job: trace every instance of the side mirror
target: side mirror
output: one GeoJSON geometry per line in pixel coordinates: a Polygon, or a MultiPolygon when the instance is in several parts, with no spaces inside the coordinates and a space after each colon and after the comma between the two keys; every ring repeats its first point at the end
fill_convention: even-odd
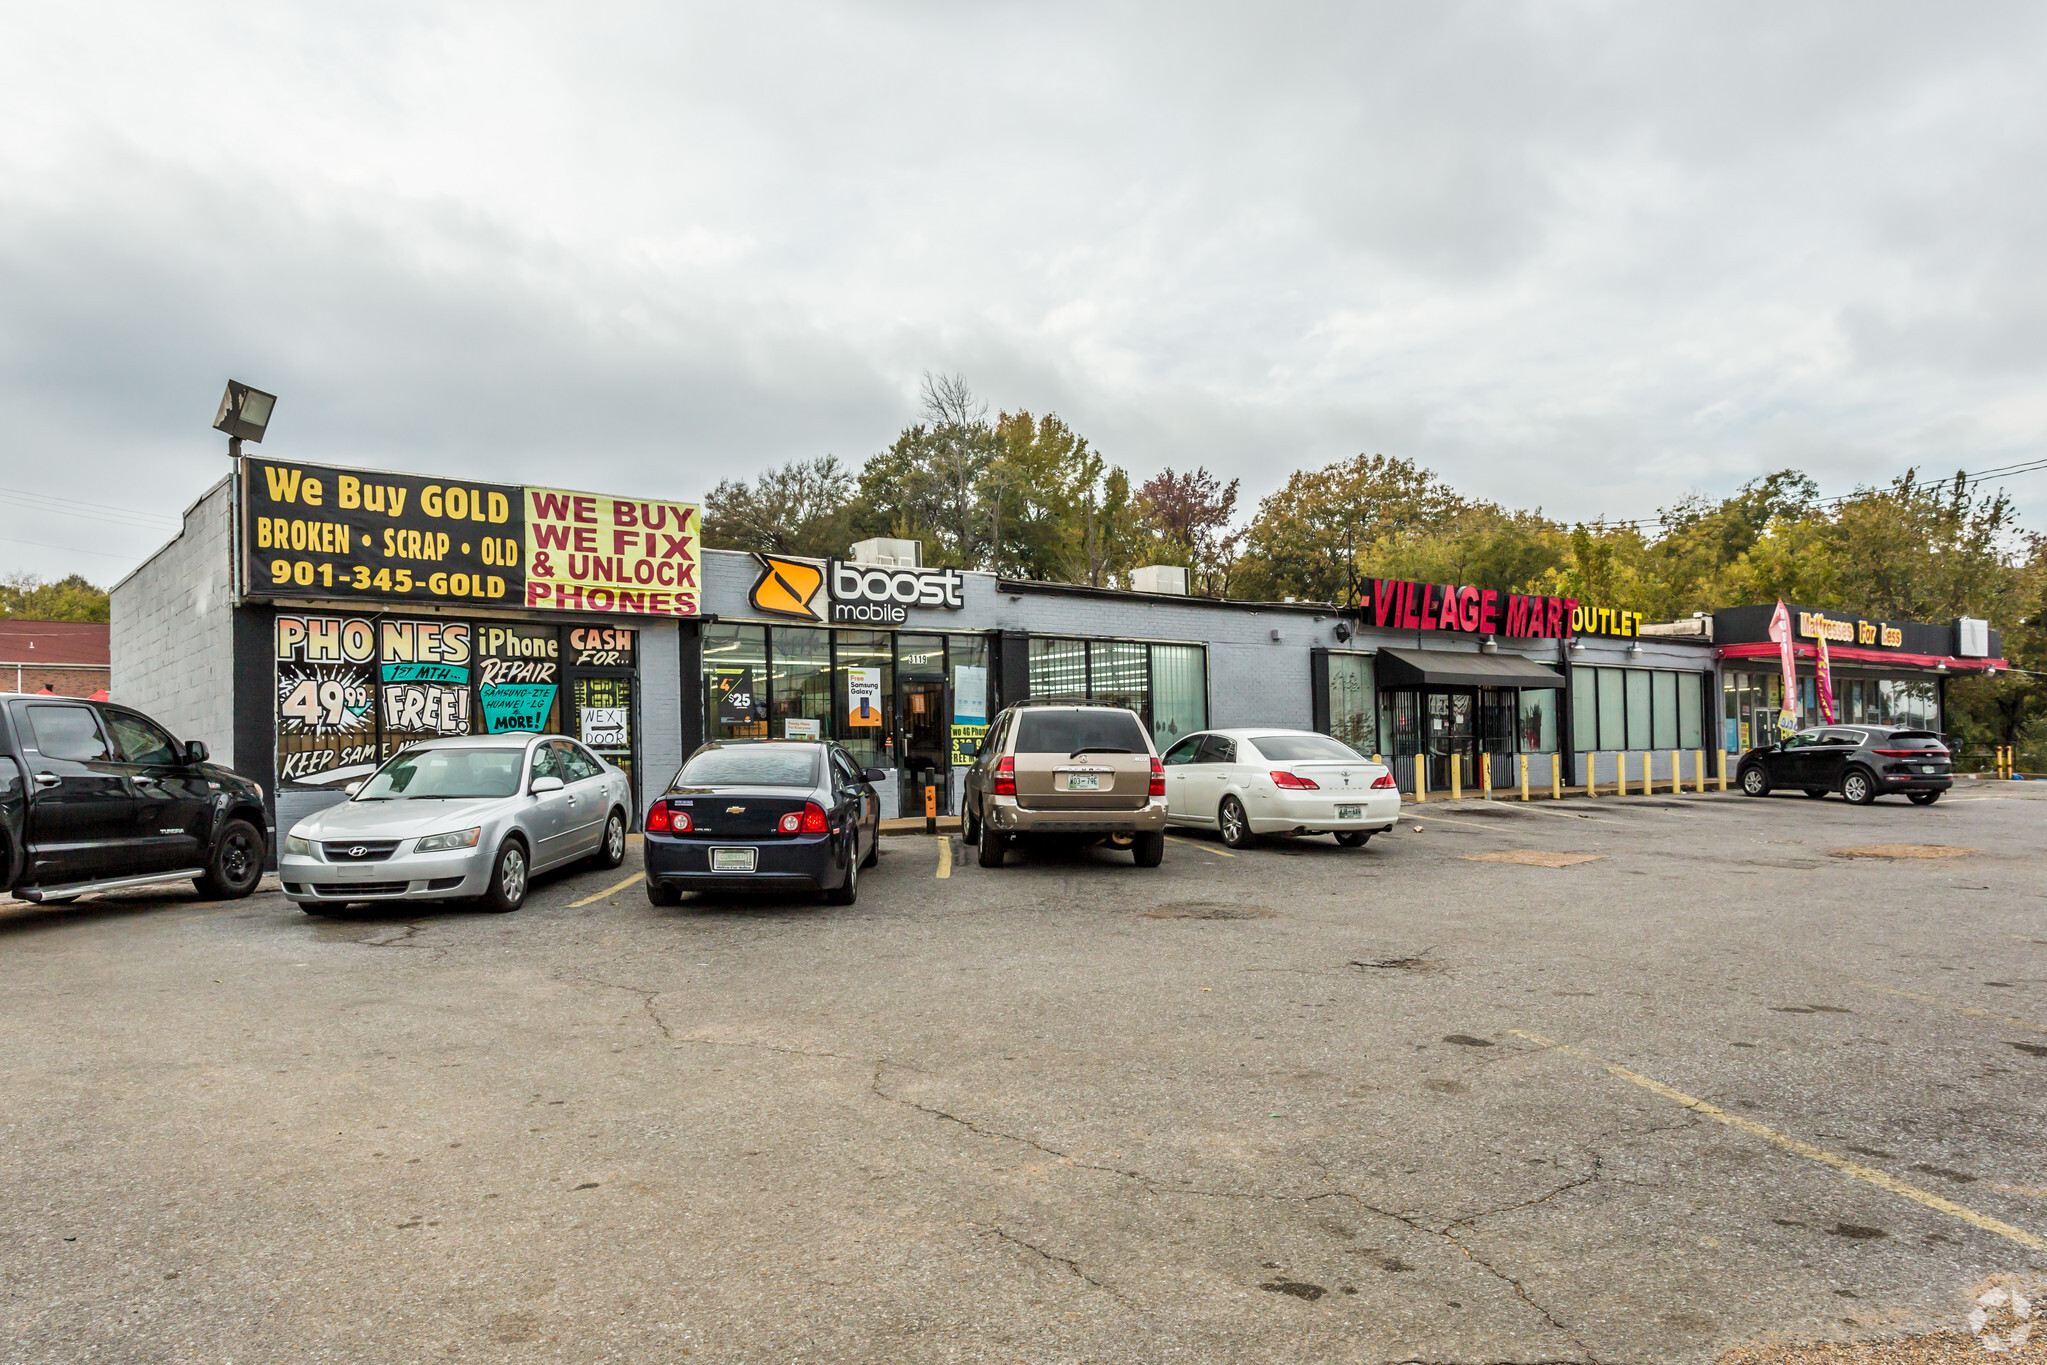
{"type": "Polygon", "coordinates": [[[206,745],[201,741],[193,740],[185,743],[185,761],[191,764],[198,764],[206,762],[209,756],[209,751],[206,745]]]}
{"type": "Polygon", "coordinates": [[[551,775],[533,779],[529,787],[529,794],[536,796],[561,790],[565,787],[561,779],[551,775]]]}
{"type": "Polygon", "coordinates": [[[877,784],[886,782],[888,774],[884,769],[869,767],[862,770],[863,780],[870,784],[877,784]]]}
{"type": "Polygon", "coordinates": [[[359,793],[365,784],[361,781],[354,781],[345,785],[344,791],[347,796],[352,797],[359,793]]]}

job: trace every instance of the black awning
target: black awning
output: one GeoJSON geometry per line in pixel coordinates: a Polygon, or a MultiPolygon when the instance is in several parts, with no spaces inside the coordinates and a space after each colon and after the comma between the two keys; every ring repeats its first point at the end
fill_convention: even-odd
{"type": "Polygon", "coordinates": [[[1565,680],[1556,670],[1515,654],[1380,648],[1378,655],[1377,682],[1380,687],[1415,687],[1419,686],[1474,687],[1562,688],[1565,680]]]}

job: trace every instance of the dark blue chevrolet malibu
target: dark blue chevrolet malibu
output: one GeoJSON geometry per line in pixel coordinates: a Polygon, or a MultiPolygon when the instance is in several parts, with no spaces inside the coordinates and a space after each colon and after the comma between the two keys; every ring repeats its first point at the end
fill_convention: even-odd
{"type": "Polygon", "coordinates": [[[674,906],[684,890],[824,893],[833,904],[855,903],[859,871],[876,863],[880,804],[873,785],[886,774],[861,767],[846,750],[830,742],[785,740],[721,740],[704,745],[688,759],[666,791],[651,804],[644,822],[645,886],[651,903],[674,906]]]}

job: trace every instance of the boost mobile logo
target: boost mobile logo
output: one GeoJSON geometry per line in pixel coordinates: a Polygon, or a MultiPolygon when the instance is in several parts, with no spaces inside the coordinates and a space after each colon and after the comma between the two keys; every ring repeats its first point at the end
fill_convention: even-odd
{"type": "Polygon", "coordinates": [[[755,609],[772,614],[821,621],[826,619],[815,603],[824,582],[823,567],[814,562],[756,553],[755,557],[761,566],[761,572],[751,590],[750,599],[755,609]]]}
{"type": "Polygon", "coordinates": [[[910,606],[960,610],[963,606],[963,577],[956,569],[930,570],[873,567],[833,560],[830,565],[830,582],[833,622],[902,624],[910,606]]]}

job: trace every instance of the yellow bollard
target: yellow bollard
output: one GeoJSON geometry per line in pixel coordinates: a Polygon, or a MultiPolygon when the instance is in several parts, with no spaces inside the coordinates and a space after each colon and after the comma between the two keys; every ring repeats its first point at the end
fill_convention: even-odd
{"type": "Polygon", "coordinates": [[[1728,789],[1728,781],[1726,767],[1726,750],[1716,750],[1718,757],[1717,765],[1718,785],[1718,790],[1724,794],[1728,789]]]}
{"type": "Polygon", "coordinates": [[[1519,755],[1520,798],[1524,802],[1529,801],[1528,756],[1524,753],[1519,755]]]}
{"type": "Polygon", "coordinates": [[[1705,750],[1695,751],[1695,788],[1697,793],[1704,794],[1707,790],[1707,784],[1705,758],[1705,750]]]}
{"type": "Polygon", "coordinates": [[[1382,758],[1380,754],[1375,753],[1372,757],[1372,762],[1376,764],[1382,764],[1382,758]]]}
{"type": "Polygon", "coordinates": [[[1490,758],[1488,754],[1481,753],[1478,759],[1482,785],[1482,792],[1484,799],[1491,800],[1493,793],[1490,772],[1490,758]]]}
{"type": "Polygon", "coordinates": [[[1623,796],[1628,795],[1627,780],[1627,756],[1626,751],[1620,751],[1617,755],[1616,769],[1617,781],[1616,795],[1623,796]]]}
{"type": "Polygon", "coordinates": [[[1416,803],[1425,803],[1427,798],[1426,781],[1426,756],[1419,753],[1414,756],[1414,777],[1415,797],[1416,803]]]}
{"type": "Polygon", "coordinates": [[[1461,756],[1453,755],[1450,766],[1451,780],[1451,800],[1462,800],[1461,781],[1461,756]]]}
{"type": "Polygon", "coordinates": [[[1586,794],[1588,798],[1596,798],[1596,751],[1587,753],[1587,773],[1586,794]]]}
{"type": "Polygon", "coordinates": [[[1645,796],[1653,795],[1652,753],[1646,750],[1643,755],[1643,763],[1642,774],[1643,778],[1642,793],[1645,796]]]}
{"type": "Polygon", "coordinates": [[[1671,788],[1672,794],[1682,794],[1683,788],[1681,777],[1681,770],[1680,751],[1671,751],[1672,765],[1671,788]]]}
{"type": "Polygon", "coordinates": [[[1552,800],[1561,800],[1562,795],[1560,753],[1553,752],[1549,755],[1552,780],[1552,800]]]}

